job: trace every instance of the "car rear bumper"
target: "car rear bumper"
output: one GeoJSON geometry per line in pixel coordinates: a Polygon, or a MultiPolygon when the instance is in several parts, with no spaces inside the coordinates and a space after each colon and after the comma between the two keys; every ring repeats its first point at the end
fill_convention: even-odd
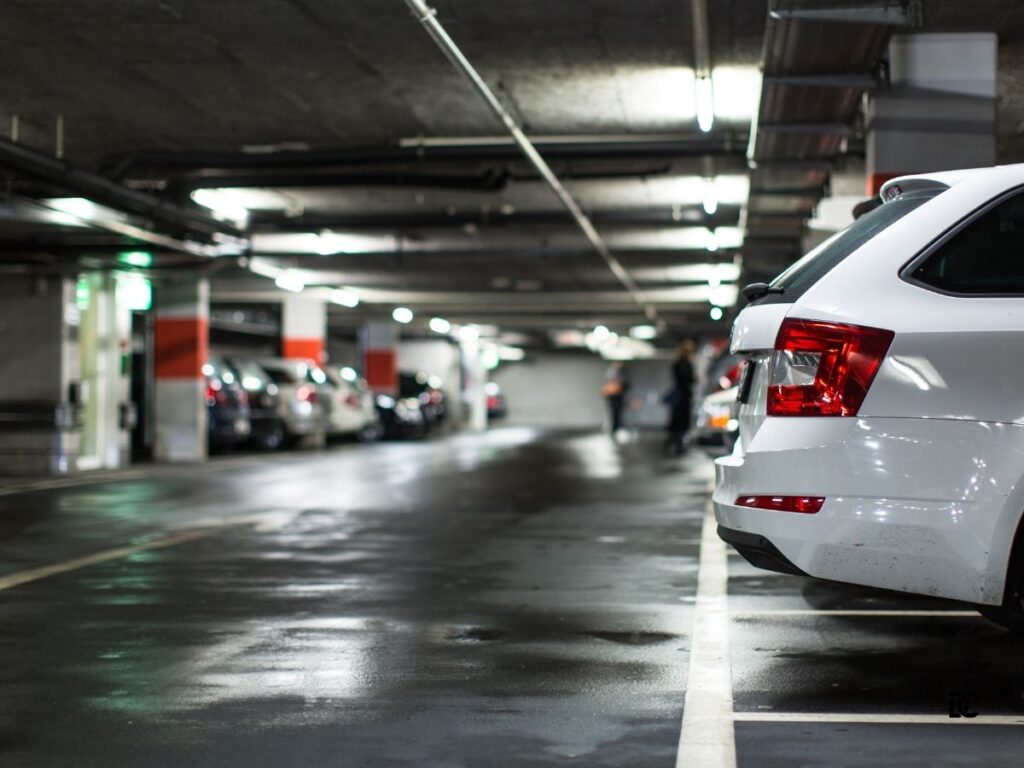
{"type": "Polygon", "coordinates": [[[1024,426],[952,420],[895,418],[819,419],[768,418],[745,449],[739,444],[731,455],[716,460],[717,481],[714,502],[717,520],[724,530],[764,538],[792,567],[813,577],[989,604],[1000,603],[1010,548],[1024,504],[1024,426]],[[804,514],[739,507],[737,497],[750,494],[823,496],[827,499],[818,514],[804,514]]]}

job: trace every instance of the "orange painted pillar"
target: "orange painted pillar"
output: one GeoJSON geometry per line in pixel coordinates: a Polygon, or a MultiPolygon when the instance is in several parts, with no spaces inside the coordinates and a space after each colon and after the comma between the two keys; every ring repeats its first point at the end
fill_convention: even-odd
{"type": "Polygon", "coordinates": [[[372,321],[363,326],[360,333],[360,343],[363,360],[363,374],[370,388],[376,392],[393,395],[398,393],[398,330],[396,324],[390,321],[372,321]]]}
{"type": "Polygon", "coordinates": [[[191,276],[184,279],[164,281],[155,286],[155,318],[154,322],[155,432],[154,454],[157,461],[176,462],[202,461],[207,455],[207,418],[205,402],[205,378],[202,367],[208,362],[209,314],[209,284],[206,278],[191,276]]]}

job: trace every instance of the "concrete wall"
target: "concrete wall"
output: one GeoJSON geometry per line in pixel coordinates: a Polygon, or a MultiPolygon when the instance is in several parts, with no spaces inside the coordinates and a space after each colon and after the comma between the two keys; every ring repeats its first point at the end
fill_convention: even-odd
{"type": "MultiPolygon", "coordinates": [[[[602,428],[608,424],[606,406],[600,392],[609,363],[593,354],[574,352],[530,353],[524,362],[503,365],[490,376],[502,389],[508,402],[509,412],[507,423],[538,426],[602,428]]],[[[669,360],[635,360],[626,364],[631,384],[625,418],[626,427],[644,429],[661,429],[667,421],[667,412],[660,399],[671,383],[669,360]]]]}
{"type": "Polygon", "coordinates": [[[403,373],[423,372],[431,376],[438,376],[442,382],[442,386],[451,397],[459,397],[461,372],[460,371],[461,361],[459,347],[443,339],[401,340],[398,350],[398,370],[403,373]]]}

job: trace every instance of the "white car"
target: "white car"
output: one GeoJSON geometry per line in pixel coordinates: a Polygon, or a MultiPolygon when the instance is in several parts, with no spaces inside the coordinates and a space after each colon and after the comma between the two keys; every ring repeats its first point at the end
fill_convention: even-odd
{"type": "Polygon", "coordinates": [[[718,459],[714,504],[721,537],[760,567],[819,578],[962,600],[976,605],[983,614],[1010,628],[1024,629],[1024,537],[1021,533],[1024,489],[1024,165],[903,177],[883,185],[883,204],[805,256],[771,283],[744,289],[751,301],[735,321],[730,349],[749,358],[739,391],[739,438],[732,455],[718,459]]]}
{"type": "Polygon", "coordinates": [[[371,440],[379,437],[381,431],[379,418],[374,399],[365,382],[359,378],[355,370],[350,367],[325,367],[324,371],[331,386],[331,408],[329,422],[329,435],[355,435],[364,440],[371,440]]]}
{"type": "Polygon", "coordinates": [[[270,377],[278,389],[278,413],[284,426],[287,442],[293,443],[304,442],[311,444],[322,444],[329,427],[331,391],[324,371],[311,360],[305,361],[275,358],[263,358],[255,361],[270,377]]]}

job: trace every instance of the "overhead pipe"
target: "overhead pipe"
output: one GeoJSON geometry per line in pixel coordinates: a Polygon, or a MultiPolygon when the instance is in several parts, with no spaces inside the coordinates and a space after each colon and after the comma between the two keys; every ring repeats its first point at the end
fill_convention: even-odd
{"type": "Polygon", "coordinates": [[[436,11],[428,6],[424,0],[405,0],[407,5],[435,42],[457,70],[465,77],[484,100],[489,108],[502,122],[515,143],[568,211],[586,238],[608,266],[611,271],[650,321],[657,322],[658,318],[657,310],[645,297],[642,291],[605,242],[573,196],[564,186],[534,145],[458,47],[436,17],[436,11]]]}
{"type": "Polygon", "coordinates": [[[245,236],[241,230],[198,211],[192,211],[147,193],[135,190],[97,174],[76,168],[64,161],[44,154],[20,144],[0,138],[0,166],[6,167],[39,181],[49,183],[92,201],[100,203],[125,213],[144,216],[166,225],[197,234],[209,239],[219,236],[241,238],[245,236]]]}
{"type": "MultiPolygon", "coordinates": [[[[101,168],[101,173],[109,178],[120,179],[151,173],[184,172],[205,169],[230,170],[291,169],[428,160],[464,160],[499,161],[521,157],[522,153],[511,137],[488,136],[484,137],[412,137],[400,139],[396,146],[267,151],[263,152],[176,152],[161,150],[142,151],[109,160],[101,168]]],[[[742,131],[720,131],[712,136],[665,134],[540,136],[533,139],[535,147],[549,157],[568,158],[669,158],[711,155],[742,158],[749,139],[748,132],[742,131]]]]}

